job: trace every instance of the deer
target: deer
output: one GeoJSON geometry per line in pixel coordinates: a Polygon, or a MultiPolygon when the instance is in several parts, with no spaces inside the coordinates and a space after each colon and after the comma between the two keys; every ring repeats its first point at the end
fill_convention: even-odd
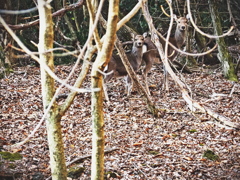
{"type": "MultiPolygon", "coordinates": [[[[107,74],[104,79],[104,82],[108,82],[112,77],[121,77],[125,76],[126,78],[126,92],[128,97],[131,93],[132,87],[132,81],[126,70],[126,69],[119,55],[117,55],[113,54],[107,66],[106,67],[104,72],[107,74]]],[[[144,39],[143,35],[137,35],[131,34],[132,36],[133,44],[132,48],[130,52],[126,52],[127,57],[134,71],[137,72],[139,69],[142,63],[143,47],[144,43],[144,39]]],[[[107,101],[108,100],[108,96],[105,94],[107,101]]],[[[105,87],[105,92],[106,94],[106,89],[105,87]]]]}
{"type": "MultiPolygon", "coordinates": [[[[143,33],[144,39],[144,44],[145,44],[147,48],[146,52],[143,53],[143,61],[145,65],[143,72],[143,77],[147,93],[150,95],[150,93],[147,80],[147,75],[148,73],[151,69],[153,64],[156,63],[160,63],[161,59],[158,51],[155,45],[151,40],[151,38],[148,33],[143,33]]],[[[179,49],[182,47],[185,42],[186,31],[189,17],[188,16],[184,17],[177,18],[177,17],[174,13],[173,18],[177,24],[174,36],[169,38],[169,42],[179,49]]],[[[175,57],[176,57],[178,53],[169,45],[168,46],[168,60],[173,61],[175,57]]],[[[166,73],[164,69],[164,84],[167,89],[167,84],[167,71],[166,73]]],[[[166,43],[165,39],[162,39],[160,36],[159,40],[163,47],[164,48],[166,43]]],[[[183,66],[181,64],[176,61],[174,62],[181,66],[183,66]]]]}

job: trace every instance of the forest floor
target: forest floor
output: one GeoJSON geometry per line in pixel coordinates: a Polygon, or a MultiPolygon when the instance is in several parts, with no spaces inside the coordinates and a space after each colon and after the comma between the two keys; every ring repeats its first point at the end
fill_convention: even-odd
{"type": "MultiPolygon", "coordinates": [[[[105,123],[106,150],[112,149],[105,156],[105,171],[110,173],[105,178],[127,180],[134,179],[145,180],[192,179],[235,180],[240,179],[240,131],[225,125],[205,113],[190,111],[179,90],[170,77],[170,90],[168,94],[161,90],[163,77],[161,68],[155,67],[149,76],[149,82],[152,99],[160,109],[165,109],[167,114],[162,118],[154,118],[149,112],[146,104],[138,94],[136,90],[132,92],[131,98],[125,95],[124,81],[120,79],[113,79],[107,84],[110,103],[104,103],[105,123]]],[[[28,66],[14,69],[15,73],[11,74],[6,78],[0,80],[0,141],[3,147],[2,151],[6,151],[7,146],[22,141],[29,135],[39,122],[43,114],[39,68],[28,66]]],[[[183,81],[190,87],[192,98],[215,112],[228,118],[232,122],[240,124],[240,83],[235,84],[223,78],[220,69],[220,67],[212,69],[200,69],[192,74],[181,74],[183,81]]],[[[78,157],[84,157],[81,161],[71,165],[84,168],[83,173],[75,179],[85,180],[90,179],[91,159],[85,156],[91,155],[91,100],[90,93],[80,93],[62,120],[62,129],[64,141],[66,161],[69,162],[78,157]]],[[[24,157],[20,160],[12,162],[0,158],[0,177],[9,172],[20,173],[22,177],[17,179],[31,179],[38,180],[50,177],[49,156],[45,123],[44,122],[33,138],[27,143],[15,150],[24,157]]],[[[70,71],[72,66],[56,66],[56,73],[63,79],[70,71]]],[[[83,87],[90,87],[90,79],[89,75],[83,87]]],[[[57,100],[60,104],[65,100],[62,98],[57,100]]],[[[69,93],[65,88],[61,93],[69,93]]],[[[75,77],[70,81],[74,82],[75,77]]]]}

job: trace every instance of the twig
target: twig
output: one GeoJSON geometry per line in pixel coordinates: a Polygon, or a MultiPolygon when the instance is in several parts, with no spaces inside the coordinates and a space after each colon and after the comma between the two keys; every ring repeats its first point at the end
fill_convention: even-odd
{"type": "MultiPolygon", "coordinates": [[[[191,53],[183,51],[174,46],[172,43],[168,42],[169,45],[175,50],[182,54],[184,54],[190,56],[203,56],[210,53],[216,49],[216,48],[218,45],[219,44],[215,44],[215,46],[211,49],[209,49],[209,50],[202,53],[191,53]]],[[[156,31],[157,35],[161,38],[166,41],[166,40],[162,34],[160,32],[156,31]]]]}
{"type": "Polygon", "coordinates": [[[39,9],[36,7],[31,8],[26,10],[2,10],[1,8],[0,13],[1,14],[12,14],[10,15],[19,14],[23,14],[30,13],[34,11],[37,11],[39,9]]]}
{"type": "Polygon", "coordinates": [[[143,174],[146,178],[147,180],[147,175],[135,164],[137,163],[133,163],[135,168],[143,174]]]}
{"type": "MultiPolygon", "coordinates": [[[[67,163],[66,167],[67,165],[67,167],[79,161],[81,161],[85,159],[90,158],[93,156],[91,155],[86,155],[84,156],[78,157],[71,161],[67,163]]],[[[107,154],[117,150],[121,150],[118,148],[113,148],[109,149],[106,149],[104,152],[104,154],[107,154]]]]}
{"type": "Polygon", "coordinates": [[[165,11],[165,10],[161,4],[160,8],[161,6],[161,9],[166,16],[169,17],[171,16],[165,11]]]}
{"type": "Polygon", "coordinates": [[[232,97],[232,95],[234,91],[236,84],[234,84],[229,95],[229,97],[232,97]]]}
{"type": "Polygon", "coordinates": [[[121,29],[119,28],[121,27],[135,15],[142,6],[142,3],[144,3],[148,0],[140,0],[131,11],[118,22],[117,26],[117,30],[121,29]]]}

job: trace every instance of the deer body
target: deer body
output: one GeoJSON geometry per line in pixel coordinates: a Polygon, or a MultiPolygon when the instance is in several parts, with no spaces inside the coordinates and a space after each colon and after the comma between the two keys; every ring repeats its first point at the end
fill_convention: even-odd
{"type": "MultiPolygon", "coordinates": [[[[151,68],[154,63],[160,63],[160,56],[157,49],[155,45],[151,40],[151,37],[144,33],[144,41],[147,47],[147,51],[143,53],[143,60],[145,63],[146,64],[144,69],[143,74],[144,79],[147,92],[150,94],[147,81],[147,75],[151,68]]],[[[184,17],[177,18],[175,14],[174,16],[174,20],[177,22],[177,25],[174,37],[170,37],[169,40],[169,42],[175,46],[175,47],[180,48],[182,47],[185,41],[185,36],[187,27],[188,19],[184,17]]],[[[170,46],[168,44],[168,57],[172,62],[177,55],[177,52],[170,46]]],[[[164,48],[166,43],[165,39],[162,39],[160,36],[159,40],[163,47],[164,48]]],[[[167,83],[166,78],[166,72],[164,70],[165,75],[164,78],[165,83],[167,83]]],[[[165,84],[166,86],[168,85],[166,84],[165,84]]]]}
{"type": "MultiPolygon", "coordinates": [[[[107,66],[106,73],[113,72],[105,77],[104,81],[106,82],[110,80],[113,76],[118,77],[126,76],[126,87],[127,95],[130,95],[132,87],[132,81],[128,74],[126,69],[119,55],[113,55],[108,65],[107,66]]],[[[133,44],[132,49],[131,51],[126,53],[128,59],[132,67],[135,72],[138,70],[142,63],[142,53],[143,55],[142,49],[144,42],[144,37],[141,35],[137,35],[133,37],[133,44]]]]}

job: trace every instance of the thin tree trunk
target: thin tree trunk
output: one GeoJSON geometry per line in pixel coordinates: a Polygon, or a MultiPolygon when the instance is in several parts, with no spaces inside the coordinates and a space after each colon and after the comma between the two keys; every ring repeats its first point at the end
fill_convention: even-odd
{"type": "MultiPolygon", "coordinates": [[[[222,65],[223,75],[224,73],[225,78],[226,78],[233,81],[238,81],[237,76],[235,72],[232,58],[227,49],[226,44],[223,37],[221,38],[217,38],[216,40],[218,45],[218,49],[219,53],[218,52],[218,57],[222,65]]],[[[209,6],[213,23],[215,33],[217,34],[215,35],[222,35],[222,28],[219,14],[217,4],[220,2],[216,0],[209,0],[209,6]]]]}
{"type": "Polygon", "coordinates": [[[92,139],[92,155],[91,180],[104,180],[104,145],[105,141],[104,136],[104,125],[103,102],[103,79],[102,75],[98,70],[103,70],[105,65],[109,62],[112,52],[114,46],[114,42],[116,37],[117,24],[119,7],[119,0],[110,0],[109,3],[109,7],[108,22],[106,34],[102,48],[97,57],[93,65],[91,75],[92,88],[100,88],[100,91],[92,92],[92,126],[93,130],[92,139]]]}
{"type": "MultiPolygon", "coordinates": [[[[46,121],[48,142],[49,146],[50,158],[50,162],[52,177],[53,180],[66,180],[67,178],[66,166],[64,154],[64,149],[61,130],[61,125],[60,123],[61,117],[58,112],[58,106],[55,101],[49,112],[45,112],[55,92],[54,79],[50,77],[43,67],[41,67],[41,75],[42,91],[44,112],[48,114],[46,121]]],[[[52,52],[44,53],[53,47],[53,38],[54,36],[53,31],[53,27],[51,7],[49,1],[45,0],[38,0],[39,16],[40,25],[39,34],[39,43],[38,47],[39,51],[40,61],[45,62],[53,71],[54,65],[53,56],[52,52]]]]}

